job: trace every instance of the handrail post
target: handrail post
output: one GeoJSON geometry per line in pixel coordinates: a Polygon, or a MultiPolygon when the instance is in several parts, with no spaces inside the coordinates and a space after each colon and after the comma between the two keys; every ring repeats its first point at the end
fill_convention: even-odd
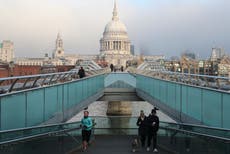
{"type": "Polygon", "coordinates": [[[27,83],[31,78],[27,78],[22,87],[24,89],[25,88],[27,83]]]}
{"type": "Polygon", "coordinates": [[[33,88],[36,84],[36,83],[40,78],[40,76],[36,78],[33,83],[32,86],[33,88]]]}
{"type": "Polygon", "coordinates": [[[16,79],[15,80],[11,85],[8,91],[9,92],[11,92],[12,91],[14,86],[19,79],[18,78],[16,79]]]}

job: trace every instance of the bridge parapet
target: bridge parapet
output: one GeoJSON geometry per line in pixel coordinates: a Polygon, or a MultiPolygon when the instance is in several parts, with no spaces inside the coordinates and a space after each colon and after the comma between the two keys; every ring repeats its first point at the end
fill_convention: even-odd
{"type": "MultiPolygon", "coordinates": [[[[104,74],[100,74],[75,80],[70,80],[63,82],[58,83],[24,90],[7,93],[0,95],[0,130],[14,129],[17,128],[29,127],[42,124],[62,122],[67,120],[86,106],[96,100],[103,96],[104,88],[104,74]]],[[[58,74],[62,77],[68,75],[72,75],[72,73],[68,73],[58,74]]]]}
{"type": "Polygon", "coordinates": [[[230,92],[223,90],[187,84],[185,83],[172,81],[154,77],[143,75],[137,74],[137,87],[136,89],[138,96],[145,100],[154,104],[166,113],[177,120],[182,122],[193,123],[197,123],[212,126],[226,128],[230,128],[230,123],[229,119],[230,115],[230,106],[229,102],[230,98],[230,92]]]}
{"type": "Polygon", "coordinates": [[[159,79],[161,79],[171,81],[193,85],[204,87],[206,87],[214,89],[218,89],[226,91],[230,91],[230,78],[228,77],[215,76],[203,75],[195,74],[183,73],[167,71],[163,71],[145,70],[136,70],[135,74],[139,74],[152,77],[159,79]]]}
{"type": "Polygon", "coordinates": [[[105,78],[105,87],[111,87],[111,86],[113,83],[113,86],[112,87],[117,88],[124,88],[131,87],[135,88],[136,86],[136,77],[129,73],[125,72],[115,72],[108,74],[105,78]],[[121,82],[121,84],[118,84],[118,82],[121,82]]]}
{"type": "MultiPolygon", "coordinates": [[[[73,71],[63,72],[56,73],[42,74],[26,76],[21,76],[4,78],[0,78],[0,95],[6,93],[10,93],[14,91],[19,91],[27,89],[31,89],[45,86],[58,84],[76,80],[79,80],[78,71],[74,70],[73,71]]],[[[87,77],[105,73],[108,70],[103,69],[100,69],[96,70],[90,70],[86,71],[86,75],[87,77]]]]}

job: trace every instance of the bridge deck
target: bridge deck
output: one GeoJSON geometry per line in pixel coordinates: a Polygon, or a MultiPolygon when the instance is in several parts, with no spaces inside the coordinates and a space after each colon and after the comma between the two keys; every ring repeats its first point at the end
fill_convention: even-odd
{"type": "MultiPolygon", "coordinates": [[[[87,150],[83,152],[80,150],[77,151],[71,154],[77,154],[81,153],[90,154],[131,154],[131,153],[133,154],[131,146],[131,143],[134,138],[134,136],[117,136],[113,135],[115,136],[97,136],[95,137],[95,141],[91,144],[87,150]]],[[[134,153],[143,153],[141,154],[153,153],[152,149],[150,152],[146,152],[146,148],[143,149],[141,149],[134,153]]],[[[163,154],[169,154],[169,153],[163,150],[158,148],[158,153],[163,154]]]]}

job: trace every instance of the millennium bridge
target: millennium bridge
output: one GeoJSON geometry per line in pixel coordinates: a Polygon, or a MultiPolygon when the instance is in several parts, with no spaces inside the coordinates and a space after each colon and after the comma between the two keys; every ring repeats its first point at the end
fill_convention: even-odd
{"type": "MultiPolygon", "coordinates": [[[[158,109],[176,121],[170,122],[160,121],[160,128],[158,134],[158,145],[159,153],[165,154],[170,153],[183,154],[187,153],[198,154],[230,154],[230,105],[229,78],[177,73],[162,71],[139,71],[117,72],[108,72],[104,70],[95,70],[88,73],[87,77],[79,79],[75,71],[29,76],[4,78],[0,78],[0,154],[52,154],[50,153],[60,154],[67,153],[72,154],[83,153],[80,149],[81,143],[81,130],[79,121],[72,122],[68,122],[72,117],[97,100],[108,101],[136,101],[143,100],[155,105],[158,109]]],[[[126,154],[131,153],[131,142],[137,135],[136,117],[128,116],[94,116],[93,119],[95,124],[94,127],[90,147],[85,153],[111,154],[115,153],[126,154]],[[119,121],[125,121],[127,125],[119,125],[119,121]]],[[[150,153],[142,149],[136,153],[150,153]]]]}

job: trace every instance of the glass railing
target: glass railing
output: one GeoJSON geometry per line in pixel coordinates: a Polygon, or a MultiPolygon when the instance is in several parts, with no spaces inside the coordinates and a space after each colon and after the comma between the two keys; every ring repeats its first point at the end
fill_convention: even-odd
{"type": "Polygon", "coordinates": [[[43,137],[39,138],[35,138],[32,140],[30,140],[22,142],[17,142],[17,144],[12,144],[1,146],[0,147],[0,154],[60,154],[69,153],[76,150],[80,148],[81,144],[81,135],[77,135],[76,134],[80,134],[81,131],[79,130],[75,130],[72,132],[76,132],[75,134],[74,136],[70,133],[67,132],[54,134],[52,135],[47,135],[43,137]]]}
{"type": "Polygon", "coordinates": [[[95,121],[96,125],[95,126],[95,135],[133,135],[137,134],[137,129],[136,122],[137,118],[134,118],[122,116],[118,117],[119,116],[102,117],[98,117],[98,116],[96,117],[92,117],[95,121]]]}
{"type": "MultiPolygon", "coordinates": [[[[229,131],[227,130],[215,128],[196,125],[183,124],[175,123],[160,122],[160,127],[158,133],[158,146],[163,149],[171,153],[175,152],[181,154],[187,153],[206,154],[230,154],[230,139],[228,136],[229,131]]],[[[137,137],[138,131],[136,124],[137,117],[94,117],[96,125],[94,130],[95,135],[127,135],[137,137]]]]}
{"type": "MultiPolygon", "coordinates": [[[[81,135],[80,122],[76,122],[72,123],[68,123],[55,125],[50,125],[38,127],[34,127],[22,129],[7,131],[0,131],[1,138],[0,149],[0,154],[23,153],[23,154],[38,153],[50,153],[61,154],[79,149],[81,142],[81,135]]],[[[212,128],[195,125],[172,123],[160,122],[160,127],[158,133],[158,147],[160,151],[166,151],[170,153],[185,154],[185,153],[202,154],[230,154],[230,139],[226,138],[217,136],[219,134],[212,134],[208,135],[205,131],[210,133],[215,130],[221,132],[228,131],[223,129],[212,128]]],[[[92,139],[94,139],[94,134],[97,136],[111,135],[124,136],[135,138],[137,137],[138,128],[136,125],[137,117],[92,117],[95,124],[94,128],[92,132],[92,139]]],[[[94,148],[97,148],[97,145],[95,144],[94,148]]]]}
{"type": "Polygon", "coordinates": [[[199,74],[195,74],[185,73],[166,71],[160,70],[136,70],[136,72],[134,71],[131,72],[159,79],[171,81],[180,83],[184,83],[189,85],[193,85],[197,86],[206,87],[213,89],[217,89],[230,92],[230,86],[229,82],[230,78],[229,77],[219,76],[205,75],[199,74]]]}
{"type": "MultiPolygon", "coordinates": [[[[186,133],[186,131],[189,132],[191,132],[198,135],[209,136],[211,137],[223,139],[230,140],[230,131],[229,129],[225,129],[213,127],[198,125],[188,124],[180,123],[160,122],[160,127],[166,129],[171,129],[183,131],[186,133]]],[[[137,129],[136,123],[137,119],[137,117],[127,117],[123,116],[119,117],[115,116],[111,116],[107,117],[93,117],[95,120],[96,125],[95,128],[97,129],[96,132],[100,130],[101,129],[109,129],[106,131],[112,131],[112,130],[117,128],[122,129],[129,129],[129,130],[133,129],[137,129]]],[[[101,131],[101,133],[105,133],[106,132],[101,131]]]]}
{"type": "Polygon", "coordinates": [[[209,136],[213,136],[217,138],[230,139],[230,131],[229,129],[225,129],[213,127],[197,125],[186,124],[182,123],[175,123],[161,122],[161,127],[168,128],[173,128],[182,130],[186,131],[190,131],[195,133],[209,136]]]}
{"type": "Polygon", "coordinates": [[[135,77],[129,73],[125,72],[117,72],[115,73],[113,72],[109,74],[105,77],[104,84],[107,89],[107,87],[114,88],[132,88],[130,87],[135,88],[136,86],[136,77],[135,77]],[[120,81],[120,85],[119,83],[120,81]]]}
{"type": "Polygon", "coordinates": [[[51,135],[55,133],[66,132],[78,129],[80,129],[80,123],[78,122],[74,122],[76,123],[67,123],[51,125],[40,126],[25,128],[21,129],[17,129],[5,131],[0,131],[0,145],[10,143],[21,141],[28,139],[32,139],[38,137],[44,136],[47,135],[51,135]]]}
{"type": "Polygon", "coordinates": [[[198,135],[195,133],[186,133],[182,131],[173,129],[165,129],[164,127],[160,127],[159,131],[158,132],[158,144],[159,148],[162,148],[172,153],[183,154],[189,153],[194,154],[229,154],[230,152],[230,143],[225,140],[214,139],[216,138],[214,137],[209,137],[201,135],[202,134],[198,135]]]}
{"type": "Polygon", "coordinates": [[[177,119],[181,121],[198,121],[203,124],[208,126],[225,128],[230,129],[230,122],[229,118],[230,116],[229,107],[230,93],[226,91],[214,89],[206,88],[208,87],[197,86],[179,83],[155,78],[138,74],[137,77],[137,84],[136,89],[138,97],[139,95],[143,99],[147,101],[154,101],[156,106],[162,109],[170,115],[177,119]]]}
{"type": "Polygon", "coordinates": [[[42,87],[35,89],[33,89],[0,95],[0,102],[1,108],[0,117],[0,130],[5,130],[22,128],[36,126],[40,124],[50,122],[56,123],[67,120],[73,116],[77,106],[89,98],[93,101],[97,100],[103,92],[104,84],[104,74],[84,78],[79,80],[68,82],[61,84],[51,85],[46,87],[42,87]]]}
{"type": "MultiPolygon", "coordinates": [[[[21,91],[23,90],[36,88],[40,87],[47,86],[73,81],[79,79],[78,71],[76,70],[70,70],[72,71],[53,73],[46,74],[42,74],[23,76],[18,76],[12,77],[0,78],[0,95],[5,93],[9,93],[15,91],[21,91]]],[[[105,69],[96,69],[92,70],[86,70],[86,77],[89,77],[101,74],[104,74],[108,71],[105,69]]]]}
{"type": "Polygon", "coordinates": [[[76,122],[72,123],[66,123],[53,125],[49,125],[36,127],[31,127],[29,128],[5,131],[1,131],[0,134],[0,154],[41,154],[52,153],[59,154],[68,153],[75,150],[80,148],[81,144],[81,133],[80,122],[76,122]]]}

